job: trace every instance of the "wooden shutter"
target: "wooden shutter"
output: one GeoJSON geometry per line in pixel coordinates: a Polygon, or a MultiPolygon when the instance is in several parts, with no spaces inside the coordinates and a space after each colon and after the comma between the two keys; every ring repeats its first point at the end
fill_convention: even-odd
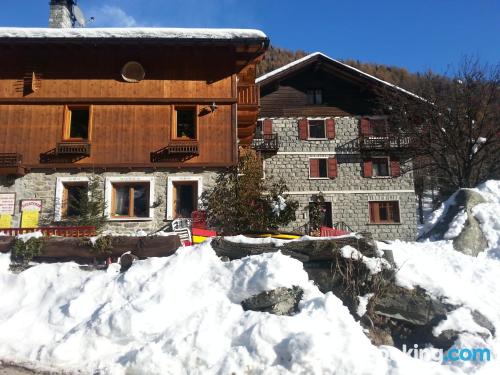
{"type": "Polygon", "coordinates": [[[372,223],[376,223],[379,221],[378,218],[378,202],[369,202],[369,208],[370,222],[372,223]]]}
{"type": "Polygon", "coordinates": [[[319,159],[309,159],[310,175],[311,178],[318,178],[320,177],[319,164],[319,159]]]}
{"type": "Polygon", "coordinates": [[[373,168],[372,161],[370,160],[365,160],[363,163],[363,176],[366,177],[372,177],[373,173],[373,168]]]}
{"type": "Polygon", "coordinates": [[[370,121],[368,118],[362,118],[360,121],[360,129],[361,135],[371,135],[372,133],[370,121]]]}
{"type": "Polygon", "coordinates": [[[327,138],[330,139],[334,139],[336,134],[335,133],[335,123],[334,119],[330,118],[328,119],[326,119],[326,128],[327,138]]]}
{"type": "Polygon", "coordinates": [[[390,164],[391,172],[391,176],[394,177],[398,177],[401,175],[400,164],[399,160],[396,159],[396,160],[391,159],[390,164]]]}
{"type": "Polygon", "coordinates": [[[265,121],[264,119],[262,126],[262,130],[264,135],[268,135],[272,134],[272,127],[273,123],[271,119],[266,119],[265,121]]]}
{"type": "Polygon", "coordinates": [[[337,163],[337,159],[335,158],[329,158],[328,161],[328,177],[331,179],[333,179],[337,177],[338,172],[337,163]]]}
{"type": "Polygon", "coordinates": [[[308,120],[306,119],[300,119],[298,123],[299,133],[299,139],[302,140],[307,140],[308,136],[308,120]]]}

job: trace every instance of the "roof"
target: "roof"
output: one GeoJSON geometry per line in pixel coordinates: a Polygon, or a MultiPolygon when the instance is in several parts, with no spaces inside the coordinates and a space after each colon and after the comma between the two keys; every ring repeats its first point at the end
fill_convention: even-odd
{"type": "Polygon", "coordinates": [[[259,30],[249,29],[215,29],[193,28],[60,28],[10,28],[0,27],[0,39],[13,41],[24,40],[34,41],[57,40],[63,41],[88,40],[144,40],[167,41],[230,41],[253,42],[269,42],[266,34],[259,30]]]}
{"type": "Polygon", "coordinates": [[[298,70],[320,59],[323,59],[351,73],[376,83],[382,84],[409,95],[419,98],[417,95],[396,85],[388,82],[366,73],[358,69],[334,59],[320,52],[315,52],[268,73],[256,79],[257,84],[264,85],[284,77],[290,73],[298,70]]]}

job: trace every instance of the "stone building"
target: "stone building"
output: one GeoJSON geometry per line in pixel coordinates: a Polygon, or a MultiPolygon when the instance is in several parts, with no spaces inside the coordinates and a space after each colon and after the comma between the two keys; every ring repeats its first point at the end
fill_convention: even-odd
{"type": "Polygon", "coordinates": [[[20,202],[29,199],[42,200],[41,224],[55,226],[64,225],[68,218],[79,215],[70,204],[88,191],[88,180],[99,175],[106,202],[107,228],[117,232],[142,230],[153,231],[163,226],[165,220],[191,216],[197,208],[199,195],[211,185],[217,172],[237,163],[239,146],[251,143],[258,114],[258,93],[255,83],[255,66],[267,48],[270,40],[259,30],[231,29],[191,29],[141,28],[125,29],[69,28],[73,1],[53,0],[51,6],[50,28],[33,29],[0,27],[0,194],[16,193],[12,227],[20,226],[20,202]]]}
{"type": "Polygon", "coordinates": [[[325,199],[323,225],[339,227],[346,225],[356,231],[371,231],[377,239],[414,239],[416,235],[415,193],[412,172],[402,173],[405,162],[405,149],[410,146],[410,139],[391,135],[385,117],[376,114],[377,88],[385,87],[399,91],[403,95],[413,95],[408,92],[319,53],[314,53],[265,75],[257,79],[261,95],[261,112],[253,147],[262,154],[265,179],[285,179],[290,193],[300,204],[296,220],[284,230],[304,230],[309,221],[309,205],[314,195],[322,193],[325,199]]]}

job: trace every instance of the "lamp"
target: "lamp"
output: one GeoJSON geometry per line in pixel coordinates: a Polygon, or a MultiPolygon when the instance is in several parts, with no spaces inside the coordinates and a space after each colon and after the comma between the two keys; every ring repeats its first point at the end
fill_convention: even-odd
{"type": "Polygon", "coordinates": [[[214,101],[210,106],[210,109],[212,113],[216,111],[218,107],[214,101]]]}

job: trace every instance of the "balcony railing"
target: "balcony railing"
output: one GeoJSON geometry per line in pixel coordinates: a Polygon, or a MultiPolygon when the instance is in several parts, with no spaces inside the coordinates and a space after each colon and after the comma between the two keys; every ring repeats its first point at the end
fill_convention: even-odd
{"type": "Polygon", "coordinates": [[[150,158],[152,162],[157,162],[168,161],[172,159],[180,158],[182,159],[192,157],[199,155],[199,147],[198,142],[194,141],[174,141],[165,147],[161,149],[150,154],[150,158]]]}
{"type": "Polygon", "coordinates": [[[25,171],[22,165],[22,155],[17,153],[0,153],[0,175],[14,175],[21,176],[25,174],[25,171]]]}
{"type": "Polygon", "coordinates": [[[408,135],[401,134],[399,135],[378,136],[370,135],[361,135],[359,141],[359,145],[361,150],[381,150],[398,149],[409,148],[412,144],[412,137],[408,135]]]}
{"type": "Polygon", "coordinates": [[[279,149],[279,143],[278,136],[275,132],[271,134],[265,134],[254,137],[252,144],[252,148],[258,151],[267,151],[274,152],[279,149]]]}
{"type": "Polygon", "coordinates": [[[241,105],[259,105],[259,91],[256,85],[239,85],[238,88],[238,104],[241,105]]]}
{"type": "Polygon", "coordinates": [[[71,155],[90,156],[91,152],[91,144],[87,142],[62,142],[57,144],[56,149],[56,155],[71,155]]]}

